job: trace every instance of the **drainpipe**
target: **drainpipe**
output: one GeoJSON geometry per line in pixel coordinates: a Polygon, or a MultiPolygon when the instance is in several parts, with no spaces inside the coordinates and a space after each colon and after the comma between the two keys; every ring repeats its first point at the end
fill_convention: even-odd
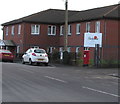
{"type": "MultiPolygon", "coordinates": [[[[103,52],[106,46],[106,39],[107,41],[106,32],[106,19],[104,19],[104,35],[103,33],[104,39],[103,37],[104,41],[104,46],[103,44],[102,50],[101,57],[102,55],[101,59],[105,58],[104,57],[103,53],[104,55],[104,52],[103,52]]],[[[103,41],[102,40],[102,42],[103,42],[103,41]]]]}
{"type": "Polygon", "coordinates": [[[24,30],[23,35],[24,33],[23,38],[23,54],[25,51],[25,45],[26,37],[25,39],[26,35],[25,22],[24,24],[23,27],[24,25],[24,30]]]}

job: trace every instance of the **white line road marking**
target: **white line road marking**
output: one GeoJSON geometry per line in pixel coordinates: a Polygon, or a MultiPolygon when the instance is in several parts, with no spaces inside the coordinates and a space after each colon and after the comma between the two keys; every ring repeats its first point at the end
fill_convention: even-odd
{"type": "Polygon", "coordinates": [[[59,79],[47,76],[44,76],[44,77],[54,80],[65,83],[66,83],[68,82],[60,79],[59,79]]]}
{"type": "Polygon", "coordinates": [[[114,94],[102,91],[91,88],[83,86],[82,88],[86,89],[97,92],[109,95],[116,97],[120,97],[119,95],[114,94]]]}

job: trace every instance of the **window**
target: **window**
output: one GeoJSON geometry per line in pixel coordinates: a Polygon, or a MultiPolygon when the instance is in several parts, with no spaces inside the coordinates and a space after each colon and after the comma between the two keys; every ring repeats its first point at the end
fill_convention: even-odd
{"type": "Polygon", "coordinates": [[[100,33],[100,21],[97,21],[95,25],[95,31],[96,33],[100,33]]]}
{"type": "Polygon", "coordinates": [[[64,26],[60,26],[60,35],[64,35],[64,26]]]}
{"type": "Polygon", "coordinates": [[[80,47],[76,47],[76,52],[78,55],[80,47]]]}
{"type": "Polygon", "coordinates": [[[76,34],[78,34],[79,36],[80,32],[80,24],[77,24],[76,27],[76,34]]]}
{"type": "Polygon", "coordinates": [[[63,58],[63,47],[61,47],[59,48],[60,56],[61,61],[63,58]]]}
{"type": "Polygon", "coordinates": [[[63,47],[60,47],[59,50],[59,52],[63,52],[63,47]]]}
{"type": "Polygon", "coordinates": [[[56,35],[56,26],[48,26],[48,35],[56,35]]]}
{"type": "Polygon", "coordinates": [[[29,49],[25,52],[27,53],[31,53],[32,51],[33,50],[29,49]]]}
{"type": "Polygon", "coordinates": [[[71,47],[68,47],[67,50],[69,52],[71,52],[71,47]]]}
{"type": "Polygon", "coordinates": [[[34,35],[38,35],[40,32],[40,25],[32,25],[31,28],[31,34],[34,35]]]}
{"type": "Polygon", "coordinates": [[[6,27],[6,37],[8,34],[8,27],[6,27]]]}
{"type": "Polygon", "coordinates": [[[21,34],[21,25],[18,25],[18,34],[21,34]]]}
{"type": "Polygon", "coordinates": [[[71,35],[71,25],[68,25],[68,35],[71,35]]]}
{"type": "Polygon", "coordinates": [[[17,46],[17,53],[20,53],[20,46],[17,46]]]}
{"type": "Polygon", "coordinates": [[[53,47],[49,47],[49,53],[52,53],[53,51],[53,47]]]}
{"type": "Polygon", "coordinates": [[[86,32],[90,32],[90,22],[87,22],[86,25],[86,32]]]}
{"type": "Polygon", "coordinates": [[[12,26],[11,33],[13,36],[14,34],[14,26],[12,26]]]}

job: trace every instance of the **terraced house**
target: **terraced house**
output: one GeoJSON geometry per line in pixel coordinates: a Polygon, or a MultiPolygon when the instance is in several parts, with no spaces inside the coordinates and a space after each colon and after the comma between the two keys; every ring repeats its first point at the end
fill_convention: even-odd
{"type": "MultiPolygon", "coordinates": [[[[43,11],[15,20],[2,24],[3,28],[4,41],[5,40],[12,40],[16,45],[15,52],[19,53],[23,53],[30,47],[34,46],[38,46],[47,50],[47,51],[52,53],[54,49],[59,49],[57,50],[62,51],[64,46],[64,37],[65,11],[63,10],[53,9],[49,9],[44,11],[43,11]]],[[[79,52],[79,50],[82,54],[88,47],[84,47],[84,34],[87,33],[102,33],[102,40],[101,55],[101,59],[108,60],[118,60],[118,47],[120,47],[118,43],[118,37],[119,33],[118,32],[119,28],[118,24],[120,23],[120,18],[118,14],[118,10],[120,6],[119,4],[115,4],[117,5],[112,5],[104,7],[96,8],[88,10],[80,11],[71,11],[71,9],[68,13],[68,24],[69,22],[68,29],[68,51],[71,52],[79,52]]],[[[94,47],[89,47],[90,53],[90,59],[94,59],[94,47]]]]}

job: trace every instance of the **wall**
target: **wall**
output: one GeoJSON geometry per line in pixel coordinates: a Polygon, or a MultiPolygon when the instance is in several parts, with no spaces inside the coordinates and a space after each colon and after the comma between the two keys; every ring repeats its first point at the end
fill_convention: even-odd
{"type": "Polygon", "coordinates": [[[23,48],[24,40],[23,42],[24,38],[23,40],[24,36],[24,23],[20,23],[22,24],[9,25],[9,26],[5,26],[3,32],[4,30],[4,40],[13,40],[16,45],[18,46],[19,44],[20,48],[20,52],[23,52],[23,48]],[[11,34],[11,30],[12,26],[14,26],[15,30],[14,31],[14,35],[11,34]],[[19,35],[18,32],[18,25],[21,25],[21,32],[19,35]],[[8,35],[6,35],[6,28],[8,27],[8,35]]]}
{"type": "MultiPolygon", "coordinates": [[[[56,47],[58,48],[62,46],[63,48],[64,44],[64,36],[60,36],[60,25],[56,25],[56,30],[57,28],[56,35],[54,36],[48,36],[48,25],[46,24],[39,24],[40,26],[40,34],[38,35],[31,35],[31,24],[29,23],[22,23],[21,26],[21,33],[22,34],[18,35],[18,24],[14,25],[15,27],[15,34],[13,37],[11,34],[11,29],[12,25],[9,26],[9,34],[7,37],[4,33],[4,41],[5,40],[12,40],[18,45],[20,45],[21,52],[25,52],[29,47],[36,45],[41,46],[39,47],[44,48],[46,49],[49,47],[56,47]]],[[[99,20],[100,22],[100,32],[102,33],[103,39],[103,46],[101,50],[101,58],[104,59],[110,60],[114,59],[114,60],[118,59],[118,25],[118,21],[114,20],[99,20]]],[[[84,34],[86,31],[86,22],[81,22],[81,30],[79,35],[76,34],[76,24],[78,23],[72,23],[72,35],[70,36],[68,36],[68,46],[71,47],[71,51],[74,52],[75,52],[76,47],[80,47],[80,50],[83,54],[84,46],[84,34]]],[[[97,20],[95,21],[89,21],[87,22],[91,22],[91,28],[90,32],[95,32],[95,23],[97,20]]],[[[94,48],[90,48],[90,59],[94,59],[94,48]]],[[[6,27],[5,25],[4,30],[4,32],[5,34],[6,27]]]]}
{"type": "MultiPolygon", "coordinates": [[[[114,20],[106,20],[104,21],[106,25],[106,30],[104,31],[106,31],[103,38],[103,48],[102,53],[103,59],[110,60],[118,60],[118,34],[119,36],[118,31],[118,21],[114,20]]],[[[120,24],[120,21],[119,22],[120,24]]]]}

